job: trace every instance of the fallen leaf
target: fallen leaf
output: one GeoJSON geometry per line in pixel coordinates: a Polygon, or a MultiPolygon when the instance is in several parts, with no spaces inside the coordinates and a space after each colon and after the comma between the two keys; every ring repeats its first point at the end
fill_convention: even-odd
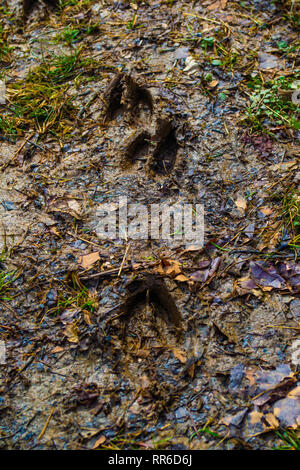
{"type": "Polygon", "coordinates": [[[300,263],[296,263],[288,262],[286,263],[280,263],[279,266],[279,272],[282,277],[287,280],[289,284],[296,293],[300,290],[300,263]]]}
{"type": "Polygon", "coordinates": [[[78,333],[78,328],[73,324],[68,324],[65,329],[63,333],[67,336],[68,341],[72,343],[77,343],[79,342],[78,333]]]}
{"type": "Polygon", "coordinates": [[[199,65],[195,60],[193,57],[190,56],[186,58],[185,63],[185,67],[183,70],[183,72],[185,72],[189,74],[193,74],[199,71],[199,65]]]}
{"type": "Polygon", "coordinates": [[[233,415],[226,416],[222,421],[230,430],[230,435],[247,439],[250,437],[282,427],[291,427],[295,429],[300,425],[300,384],[291,389],[297,380],[297,373],[291,371],[289,364],[280,364],[273,370],[265,370],[252,367],[247,369],[237,370],[238,375],[242,372],[242,378],[238,377],[237,385],[231,392],[244,398],[248,404],[251,397],[252,405],[241,410],[233,415]],[[239,388],[244,375],[249,380],[250,385],[245,388],[239,388]]]}
{"type": "Polygon", "coordinates": [[[94,263],[100,259],[99,252],[97,251],[98,252],[93,252],[89,254],[80,256],[78,260],[78,262],[84,269],[88,268],[94,264],[94,263]]]}
{"type": "Polygon", "coordinates": [[[277,289],[286,287],[286,283],[284,279],[277,272],[274,266],[270,265],[265,267],[257,262],[251,261],[250,265],[252,276],[256,283],[263,288],[267,290],[274,289],[272,288],[277,288],[277,289]]]}
{"type": "Polygon", "coordinates": [[[74,320],[75,319],[79,317],[81,310],[77,308],[71,308],[64,310],[64,311],[60,316],[60,321],[64,324],[71,324],[74,320]]]}
{"type": "Polygon", "coordinates": [[[246,370],[245,377],[249,380],[250,386],[248,392],[251,397],[254,404],[260,406],[268,402],[275,390],[277,394],[280,388],[284,389],[284,395],[287,387],[288,386],[295,381],[294,373],[291,370],[289,364],[280,364],[273,370],[262,370],[254,368],[250,368],[246,370]]]}
{"type": "Polygon", "coordinates": [[[186,363],[187,359],[186,353],[183,351],[177,348],[174,348],[173,351],[174,356],[182,363],[186,363]]]}
{"type": "Polygon", "coordinates": [[[175,277],[181,274],[182,274],[181,265],[181,263],[175,260],[171,260],[166,258],[162,258],[158,267],[156,270],[159,274],[165,275],[169,275],[171,277],[175,277]]]}
{"type": "Polygon", "coordinates": [[[217,0],[217,1],[207,7],[207,9],[211,11],[218,10],[224,10],[226,8],[228,0],[217,0]]]}
{"type": "Polygon", "coordinates": [[[219,81],[217,80],[212,80],[212,81],[208,83],[208,85],[210,88],[214,88],[218,85],[219,81]]]}
{"type": "Polygon", "coordinates": [[[106,437],[102,435],[102,436],[99,437],[96,441],[93,446],[93,449],[95,449],[101,445],[106,441],[106,437]]]}
{"type": "Polygon", "coordinates": [[[267,207],[262,207],[258,209],[260,210],[259,211],[268,216],[269,214],[270,216],[273,212],[272,209],[271,209],[267,207]]]}
{"type": "Polygon", "coordinates": [[[54,347],[50,352],[50,354],[53,354],[65,351],[65,348],[58,346],[54,347]]]}
{"type": "Polygon", "coordinates": [[[189,278],[182,274],[181,274],[177,276],[176,276],[174,280],[181,282],[186,282],[190,280],[189,278]]]}
{"type": "Polygon", "coordinates": [[[246,295],[253,292],[253,290],[257,288],[257,286],[253,279],[250,278],[246,276],[239,279],[235,282],[234,288],[234,292],[236,292],[239,296],[246,295]]]}
{"type": "Polygon", "coordinates": [[[89,325],[93,325],[92,324],[90,316],[90,312],[89,312],[86,310],[84,310],[83,313],[85,322],[89,325]]]}
{"type": "Polygon", "coordinates": [[[241,214],[244,214],[246,210],[247,206],[247,200],[243,197],[239,197],[235,202],[236,205],[239,210],[240,210],[241,214]]]}
{"type": "Polygon", "coordinates": [[[211,265],[209,269],[209,277],[210,277],[217,271],[220,264],[221,259],[222,258],[218,257],[214,259],[213,259],[211,263],[211,265]]]}
{"type": "Polygon", "coordinates": [[[229,427],[231,426],[236,427],[240,426],[245,417],[246,413],[248,412],[248,408],[244,408],[238,412],[227,416],[221,420],[221,424],[222,423],[229,427]]]}
{"type": "Polygon", "coordinates": [[[213,275],[217,270],[220,264],[221,259],[222,258],[218,257],[210,261],[204,260],[199,263],[199,270],[191,274],[190,279],[195,282],[199,282],[204,283],[209,278],[213,276],[213,275]],[[203,268],[209,266],[209,268],[205,270],[203,270],[203,268]]]}
{"type": "Polygon", "coordinates": [[[265,414],[257,410],[252,410],[254,411],[249,412],[245,419],[245,428],[244,432],[246,437],[250,437],[256,435],[258,435],[271,430],[271,429],[275,429],[270,424],[265,422],[265,414]]]}
{"type": "Polygon", "coordinates": [[[79,220],[82,218],[82,213],[81,207],[77,200],[70,198],[68,196],[64,197],[54,198],[48,205],[48,212],[59,212],[68,214],[73,217],[79,220]]]}

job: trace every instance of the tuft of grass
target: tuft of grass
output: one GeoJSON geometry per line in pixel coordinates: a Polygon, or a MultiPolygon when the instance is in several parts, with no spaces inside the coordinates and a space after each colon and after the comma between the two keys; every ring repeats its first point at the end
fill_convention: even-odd
{"type": "Polygon", "coordinates": [[[78,41],[80,33],[80,30],[75,28],[69,27],[65,27],[63,31],[57,35],[55,39],[55,43],[64,42],[70,45],[75,42],[78,41]]]}
{"type": "Polygon", "coordinates": [[[98,31],[99,31],[99,26],[96,24],[92,24],[88,25],[80,25],[80,27],[79,28],[73,27],[69,25],[64,28],[63,31],[58,34],[55,39],[55,43],[57,43],[64,42],[70,46],[71,45],[81,40],[83,37],[88,36],[98,31]]]}
{"type": "Polygon", "coordinates": [[[67,308],[70,307],[76,307],[81,309],[82,311],[87,310],[93,312],[97,304],[97,300],[94,294],[89,291],[81,282],[78,277],[76,273],[70,273],[70,284],[66,284],[60,292],[56,307],[53,309],[55,317],[60,314],[67,308]]]}
{"type": "Polygon", "coordinates": [[[300,45],[300,41],[298,40],[291,43],[286,42],[288,41],[282,40],[277,42],[277,47],[280,53],[281,52],[285,56],[295,53],[295,57],[298,53],[300,45]]]}
{"type": "Polygon", "coordinates": [[[283,444],[275,447],[274,446],[273,450],[300,450],[300,430],[299,428],[296,430],[285,430],[275,431],[276,435],[283,441],[283,444]]]}
{"type": "Polygon", "coordinates": [[[0,301],[6,301],[11,300],[11,298],[8,294],[9,290],[9,286],[10,286],[14,279],[13,277],[14,273],[7,272],[0,269],[0,301]]]}
{"type": "Polygon", "coordinates": [[[193,432],[189,439],[191,441],[198,435],[205,434],[217,439],[222,439],[222,436],[217,433],[216,432],[211,430],[209,427],[205,425],[203,428],[197,430],[197,432],[193,432]]]}
{"type": "Polygon", "coordinates": [[[91,2],[91,0],[58,0],[58,7],[60,12],[64,10],[65,9],[73,11],[73,8],[71,7],[77,8],[75,9],[89,5],[91,2]]]}
{"type": "Polygon", "coordinates": [[[134,13],[132,18],[127,24],[127,29],[129,30],[133,30],[135,27],[137,19],[137,15],[138,14],[134,13]]]}
{"type": "Polygon", "coordinates": [[[284,228],[289,234],[290,241],[289,246],[296,248],[300,248],[300,190],[290,189],[284,196],[281,203],[282,205],[282,214],[284,221],[284,228]]]}
{"type": "Polygon", "coordinates": [[[250,104],[247,108],[242,123],[250,127],[253,132],[263,132],[274,137],[274,129],[296,130],[300,130],[300,122],[298,117],[300,110],[299,105],[292,102],[292,95],[295,85],[300,77],[300,72],[298,71],[292,75],[287,77],[283,76],[264,82],[260,76],[252,77],[246,82],[246,93],[250,99],[250,104]]]}
{"type": "Polygon", "coordinates": [[[79,68],[85,65],[85,61],[80,60],[80,50],[70,54],[64,54],[60,56],[55,56],[50,60],[45,61],[39,66],[34,69],[28,74],[27,78],[27,82],[35,84],[39,84],[44,81],[49,81],[53,86],[60,85],[73,78],[75,78],[79,68]]]}
{"type": "Polygon", "coordinates": [[[68,55],[55,56],[51,59],[45,60],[38,66],[31,70],[24,81],[18,81],[8,86],[7,89],[10,105],[5,115],[0,116],[0,130],[5,135],[11,137],[18,135],[22,135],[24,131],[32,128],[38,131],[42,135],[49,131],[55,134],[66,135],[72,128],[71,120],[76,109],[72,102],[74,97],[69,95],[68,91],[71,86],[77,83],[84,70],[85,74],[89,69],[90,62],[88,58],[84,60],[80,58],[80,51],[76,51],[68,55]]]}
{"type": "Polygon", "coordinates": [[[11,300],[11,297],[9,296],[9,292],[12,284],[16,278],[16,271],[12,271],[10,272],[5,269],[3,261],[4,261],[6,254],[4,250],[0,255],[0,301],[7,301],[11,300]]]}
{"type": "Polygon", "coordinates": [[[281,235],[280,239],[281,247],[291,248],[295,253],[297,258],[297,251],[300,247],[300,190],[296,189],[293,185],[284,191],[279,191],[272,194],[271,199],[277,202],[278,206],[277,213],[277,218],[279,221],[279,225],[276,230],[278,230],[281,235]]]}
{"type": "Polygon", "coordinates": [[[273,4],[274,2],[278,7],[282,13],[282,17],[292,25],[295,29],[299,29],[300,27],[300,5],[298,0],[273,0],[273,4]]]}
{"type": "Polygon", "coordinates": [[[68,307],[72,306],[73,307],[80,307],[81,310],[87,309],[92,313],[94,309],[94,305],[95,301],[90,296],[90,294],[87,288],[82,288],[82,290],[78,292],[74,291],[71,292],[66,295],[61,296],[57,304],[55,315],[59,314],[68,307]]]}
{"type": "Polygon", "coordinates": [[[11,49],[12,49],[9,45],[7,40],[8,32],[5,28],[2,21],[0,21],[0,63],[3,62],[10,62],[11,56],[10,58],[11,49]]]}
{"type": "Polygon", "coordinates": [[[16,119],[13,117],[9,116],[5,117],[0,115],[0,134],[2,134],[9,137],[15,137],[17,133],[16,124],[16,119]]]}

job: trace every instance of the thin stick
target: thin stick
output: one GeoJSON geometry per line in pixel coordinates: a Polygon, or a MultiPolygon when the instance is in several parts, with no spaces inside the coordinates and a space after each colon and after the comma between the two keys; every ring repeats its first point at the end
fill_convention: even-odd
{"type": "Polygon", "coordinates": [[[30,136],[25,139],[21,145],[15,152],[13,155],[1,168],[2,171],[6,169],[12,162],[23,148],[29,141],[33,136],[35,134],[31,134],[30,136]]]}
{"type": "Polygon", "coordinates": [[[44,435],[48,426],[55,409],[55,408],[54,406],[51,410],[51,411],[43,428],[40,434],[37,439],[38,442],[44,435]]]}
{"type": "Polygon", "coordinates": [[[131,245],[127,244],[123,259],[118,273],[118,275],[119,277],[121,273],[127,256],[127,254],[130,246],[131,245]]]}

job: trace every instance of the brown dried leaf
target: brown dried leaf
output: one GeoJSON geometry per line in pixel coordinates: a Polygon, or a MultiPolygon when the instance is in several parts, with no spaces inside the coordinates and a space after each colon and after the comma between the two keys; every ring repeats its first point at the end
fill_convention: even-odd
{"type": "Polygon", "coordinates": [[[277,272],[274,266],[270,265],[268,266],[264,266],[258,262],[250,261],[250,265],[252,276],[258,285],[264,288],[270,288],[270,290],[274,288],[278,289],[286,287],[285,281],[277,272]]]}
{"type": "Polygon", "coordinates": [[[78,343],[79,341],[78,334],[78,330],[77,326],[73,324],[68,324],[70,325],[67,325],[63,333],[67,336],[68,341],[72,343],[78,343]]]}
{"type": "Polygon", "coordinates": [[[56,212],[65,213],[79,220],[82,218],[82,211],[81,207],[79,203],[76,199],[70,198],[68,196],[64,197],[58,197],[53,199],[48,205],[48,212],[56,212]]]}
{"type": "Polygon", "coordinates": [[[101,445],[106,441],[106,437],[102,435],[102,436],[99,437],[96,441],[93,446],[93,449],[95,449],[99,447],[101,445]]]}
{"type": "Polygon", "coordinates": [[[246,276],[239,279],[235,282],[234,290],[239,296],[250,294],[248,293],[253,293],[253,290],[257,288],[257,286],[253,279],[250,278],[246,276]]]}
{"type": "Polygon", "coordinates": [[[182,282],[186,282],[190,280],[189,278],[182,274],[181,274],[175,277],[176,282],[177,281],[182,282]]]}
{"type": "Polygon", "coordinates": [[[235,203],[241,214],[244,214],[247,208],[247,200],[243,197],[239,197],[235,202],[235,203]]]}
{"type": "Polygon", "coordinates": [[[89,312],[86,310],[83,311],[84,317],[85,322],[89,325],[93,325],[92,324],[90,316],[90,312],[89,312]]]}
{"type": "Polygon", "coordinates": [[[78,260],[78,262],[84,269],[88,268],[94,264],[94,263],[100,259],[99,252],[97,251],[98,252],[93,252],[89,254],[80,256],[78,260]]]}
{"type": "Polygon", "coordinates": [[[62,352],[66,349],[65,348],[58,346],[54,347],[50,352],[50,354],[55,354],[61,352],[62,352]]]}
{"type": "Polygon", "coordinates": [[[267,207],[260,207],[259,210],[261,212],[265,215],[267,216],[272,214],[273,213],[272,209],[271,209],[267,207]]]}
{"type": "Polygon", "coordinates": [[[156,271],[160,274],[164,275],[168,275],[173,278],[181,274],[182,274],[182,272],[180,262],[173,260],[165,258],[162,258],[160,263],[156,271]]]}
{"type": "Polygon", "coordinates": [[[212,4],[207,7],[210,11],[220,10],[224,10],[226,8],[228,0],[217,0],[212,4]]]}
{"type": "Polygon", "coordinates": [[[173,351],[174,356],[182,363],[186,363],[187,359],[186,352],[181,350],[177,348],[174,348],[173,351]]]}

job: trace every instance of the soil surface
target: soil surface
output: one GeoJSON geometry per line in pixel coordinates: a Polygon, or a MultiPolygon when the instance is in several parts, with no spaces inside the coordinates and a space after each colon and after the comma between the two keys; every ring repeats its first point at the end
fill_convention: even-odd
{"type": "MultiPolygon", "coordinates": [[[[286,193],[299,190],[299,130],[273,116],[262,118],[260,129],[246,118],[251,92],[246,82],[257,76],[263,84],[280,76],[297,78],[299,66],[299,29],[282,2],[260,1],[231,2],[221,1],[72,1],[61,4],[36,2],[1,2],[1,19],[9,52],[0,57],[1,79],[6,82],[5,104],[0,104],[0,116],[18,119],[12,132],[1,129],[0,158],[0,272],[7,285],[0,280],[0,338],[6,346],[6,361],[0,367],[0,449],[272,449],[282,442],[274,431],[300,424],[300,412],[291,418],[276,413],[276,407],[298,383],[295,342],[299,333],[300,311],[297,225],[291,226],[291,210],[282,204],[286,193]],[[114,239],[103,240],[97,236],[100,204],[115,202],[126,195],[130,204],[204,204],[205,219],[203,248],[186,247],[181,241],[114,239]],[[30,73],[47,63],[46,74],[56,67],[57,57],[75,57],[76,67],[61,80],[55,75],[55,118],[36,118],[32,111],[24,113],[36,95],[10,115],[17,98],[33,81],[30,73]],[[254,388],[262,372],[278,392],[259,402],[253,398],[271,387],[254,388]]],[[[299,195],[293,204],[299,207],[299,195]]]]}

